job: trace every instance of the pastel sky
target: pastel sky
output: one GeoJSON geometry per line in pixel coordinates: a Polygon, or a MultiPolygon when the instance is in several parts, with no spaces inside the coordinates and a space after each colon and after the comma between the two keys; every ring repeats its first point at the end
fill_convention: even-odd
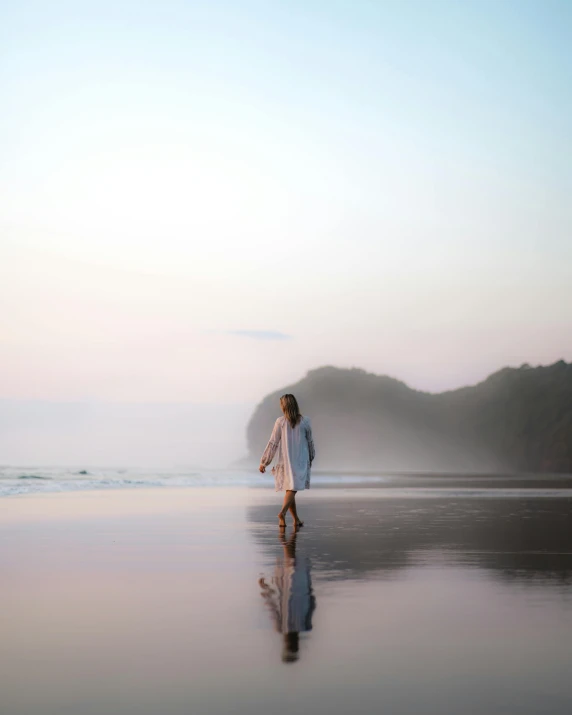
{"type": "Polygon", "coordinates": [[[435,391],[477,381],[502,366],[572,360],[572,4],[566,0],[290,0],[284,1],[0,0],[0,397],[18,399],[251,403],[322,365],[354,366],[399,377],[417,388],[435,391]]]}

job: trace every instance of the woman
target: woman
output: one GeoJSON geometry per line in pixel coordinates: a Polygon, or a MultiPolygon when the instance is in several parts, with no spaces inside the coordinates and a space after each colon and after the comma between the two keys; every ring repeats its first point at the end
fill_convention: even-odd
{"type": "Polygon", "coordinates": [[[280,528],[286,528],[285,516],[288,510],[292,513],[295,528],[303,526],[303,522],[298,518],[296,507],[295,496],[297,491],[310,488],[310,472],[315,453],[310,422],[308,418],[301,415],[296,398],[291,394],[285,394],[279,400],[284,415],[277,419],[270,439],[261,459],[259,470],[263,474],[277,452],[277,460],[272,470],[275,480],[276,491],[286,491],[282,508],[278,515],[280,528]]]}

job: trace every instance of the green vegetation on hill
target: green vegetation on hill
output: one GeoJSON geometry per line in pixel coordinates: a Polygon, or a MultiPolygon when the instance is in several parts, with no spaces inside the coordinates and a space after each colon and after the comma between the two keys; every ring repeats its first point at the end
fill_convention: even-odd
{"type": "Polygon", "coordinates": [[[344,369],[325,367],[310,371],[302,380],[267,396],[257,407],[247,428],[249,458],[257,460],[265,447],[274,421],[280,415],[279,396],[289,391],[297,396],[302,410],[312,421],[317,451],[317,467],[324,469],[398,470],[403,471],[572,472],[572,365],[560,360],[551,366],[504,368],[476,385],[438,394],[420,392],[393,378],[368,373],[360,369],[344,369]]]}

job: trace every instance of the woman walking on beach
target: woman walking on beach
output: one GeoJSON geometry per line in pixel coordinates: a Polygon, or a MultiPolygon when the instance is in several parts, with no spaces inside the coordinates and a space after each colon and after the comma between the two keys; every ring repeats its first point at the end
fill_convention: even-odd
{"type": "Polygon", "coordinates": [[[277,453],[277,458],[272,470],[275,480],[276,491],[286,491],[282,508],[278,515],[280,528],[286,528],[285,515],[289,510],[293,518],[295,528],[303,526],[303,522],[298,517],[295,500],[296,492],[301,490],[310,488],[310,472],[315,453],[310,422],[309,418],[302,416],[296,398],[291,394],[285,394],[280,399],[280,405],[284,415],[276,420],[271,437],[260,461],[259,472],[264,473],[267,467],[277,453]]]}

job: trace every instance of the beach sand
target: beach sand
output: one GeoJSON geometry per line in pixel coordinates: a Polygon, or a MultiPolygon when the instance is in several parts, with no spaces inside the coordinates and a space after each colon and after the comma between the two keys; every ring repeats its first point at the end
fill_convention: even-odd
{"type": "Polygon", "coordinates": [[[299,495],[299,510],[307,525],[293,538],[291,527],[282,539],[275,523],[281,497],[268,489],[201,488],[87,492],[0,499],[0,549],[2,644],[0,659],[0,711],[5,715],[162,714],[361,713],[568,713],[572,705],[572,682],[568,674],[572,650],[572,527],[570,495],[543,497],[531,484],[531,492],[463,494],[462,490],[405,493],[384,488],[318,489],[299,495]]]}

